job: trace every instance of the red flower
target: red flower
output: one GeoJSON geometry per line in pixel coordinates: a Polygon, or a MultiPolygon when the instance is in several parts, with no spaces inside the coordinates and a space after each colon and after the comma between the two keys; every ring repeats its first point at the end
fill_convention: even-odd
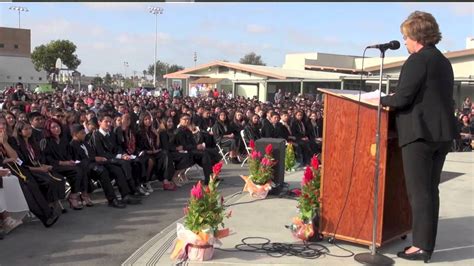
{"type": "Polygon", "coordinates": [[[198,181],[197,185],[193,186],[193,188],[191,190],[191,196],[198,200],[202,198],[203,196],[201,181],[198,181]]]}
{"type": "Polygon", "coordinates": [[[302,193],[301,194],[301,189],[296,188],[291,191],[296,195],[294,196],[300,197],[302,193]]]}
{"type": "Polygon", "coordinates": [[[209,194],[210,193],[210,189],[208,185],[205,190],[206,194],[209,194]]]}
{"type": "Polygon", "coordinates": [[[265,157],[264,157],[261,162],[263,164],[261,165],[268,166],[272,166],[272,161],[269,159],[265,157]]]}
{"type": "Polygon", "coordinates": [[[253,150],[255,149],[255,143],[253,139],[251,139],[249,143],[249,147],[253,150]]]}
{"type": "Polygon", "coordinates": [[[214,165],[212,169],[213,172],[215,176],[218,176],[220,173],[221,169],[223,165],[223,163],[221,160],[220,162],[214,165]]]}
{"type": "Polygon", "coordinates": [[[268,144],[265,149],[265,153],[270,156],[272,155],[272,148],[273,150],[272,144],[268,144]]]}
{"type": "Polygon", "coordinates": [[[261,153],[256,151],[255,149],[253,152],[252,150],[251,157],[252,159],[256,160],[260,158],[261,157],[261,153]]]}
{"type": "Polygon", "coordinates": [[[304,186],[308,183],[312,181],[314,177],[313,173],[310,167],[306,167],[306,168],[303,179],[302,184],[304,186]]]}
{"type": "Polygon", "coordinates": [[[317,157],[318,156],[313,156],[311,160],[311,166],[312,166],[314,170],[318,170],[319,168],[319,161],[317,157]]]}

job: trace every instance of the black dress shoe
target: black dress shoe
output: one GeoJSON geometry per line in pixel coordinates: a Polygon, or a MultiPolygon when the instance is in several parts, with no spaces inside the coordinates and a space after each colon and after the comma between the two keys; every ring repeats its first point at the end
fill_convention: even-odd
{"type": "Polygon", "coordinates": [[[122,200],[122,203],[133,205],[136,205],[141,203],[141,199],[139,198],[133,197],[129,195],[125,196],[122,200]]]}
{"type": "Polygon", "coordinates": [[[417,251],[409,254],[405,253],[405,251],[399,252],[397,254],[398,257],[408,260],[422,260],[426,263],[428,263],[429,262],[431,258],[432,252],[420,249],[420,250],[417,251]]]}
{"type": "Polygon", "coordinates": [[[114,200],[109,201],[108,205],[109,207],[118,208],[124,208],[127,206],[121,201],[119,201],[119,200],[115,198],[116,199],[112,199],[114,200]]]}
{"type": "Polygon", "coordinates": [[[59,218],[59,215],[58,215],[53,212],[53,215],[44,222],[44,226],[48,228],[55,224],[59,218]]]}

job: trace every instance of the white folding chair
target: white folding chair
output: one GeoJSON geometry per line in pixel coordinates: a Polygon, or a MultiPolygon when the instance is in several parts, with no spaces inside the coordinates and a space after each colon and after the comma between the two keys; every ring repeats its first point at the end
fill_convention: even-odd
{"type": "Polygon", "coordinates": [[[243,161],[241,165],[242,168],[248,159],[252,150],[249,146],[248,148],[244,135],[245,137],[245,133],[244,130],[241,130],[240,133],[241,139],[242,137],[242,143],[243,141],[244,145],[247,155],[245,159],[243,161]]]}
{"type": "MultiPolygon", "coordinates": [[[[221,156],[224,161],[225,164],[228,164],[227,158],[229,157],[230,153],[230,151],[226,152],[224,152],[224,151],[216,141],[216,146],[218,149],[218,151],[221,156]]],[[[213,134],[211,128],[210,132],[213,134]]]]}

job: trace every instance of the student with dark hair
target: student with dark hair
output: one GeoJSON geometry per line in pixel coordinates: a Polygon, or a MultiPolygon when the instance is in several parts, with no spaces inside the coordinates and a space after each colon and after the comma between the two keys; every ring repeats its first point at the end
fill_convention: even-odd
{"type": "Polygon", "coordinates": [[[59,121],[53,118],[46,120],[45,127],[45,138],[40,143],[40,147],[47,164],[51,165],[53,168],[52,170],[66,177],[71,187],[71,192],[68,199],[71,208],[78,211],[84,207],[78,201],[84,201],[88,205],[93,205],[87,191],[88,179],[81,167],[78,167],[68,152],[68,142],[64,136],[63,137],[61,126],[59,121]]]}
{"type": "Polygon", "coordinates": [[[91,144],[95,149],[97,156],[103,157],[107,159],[106,166],[113,176],[123,175],[128,185],[129,186],[119,186],[120,192],[122,195],[123,202],[129,204],[138,204],[140,201],[132,195],[145,196],[139,192],[132,176],[132,169],[130,161],[131,157],[129,155],[120,153],[120,149],[115,140],[116,139],[111,130],[112,117],[108,113],[101,111],[98,116],[99,128],[92,133],[91,144]]]}
{"type": "Polygon", "coordinates": [[[63,212],[66,212],[59,201],[65,198],[65,178],[57,173],[53,171],[53,166],[45,164],[46,160],[39,148],[37,144],[32,137],[32,128],[28,123],[22,122],[17,122],[13,134],[14,139],[12,147],[15,149],[21,161],[21,165],[28,169],[39,185],[50,205],[63,212]]]}
{"type": "MultiPolygon", "coordinates": [[[[117,198],[110,180],[111,176],[105,164],[107,160],[105,157],[96,156],[95,151],[85,140],[85,131],[83,126],[79,124],[72,125],[71,131],[73,139],[70,143],[68,151],[74,161],[80,161],[79,166],[85,170],[85,173],[93,179],[99,181],[104,193],[110,207],[119,208],[125,208],[125,204],[117,198]]],[[[115,177],[117,185],[121,187],[127,186],[126,180],[122,174],[115,177]]]]}
{"type": "Polygon", "coordinates": [[[29,114],[28,118],[29,122],[31,125],[33,130],[32,132],[32,136],[38,144],[45,137],[43,129],[45,120],[43,115],[41,113],[37,112],[33,112],[29,114]]]}

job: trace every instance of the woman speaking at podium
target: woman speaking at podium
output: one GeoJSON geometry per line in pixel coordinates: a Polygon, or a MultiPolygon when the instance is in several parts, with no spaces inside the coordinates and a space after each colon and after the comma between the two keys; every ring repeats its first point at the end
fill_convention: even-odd
{"type": "Polygon", "coordinates": [[[406,185],[412,212],[413,245],[396,254],[402,258],[412,260],[420,260],[429,261],[435,246],[438,222],[439,206],[439,189],[440,177],[446,155],[450,149],[455,133],[453,97],[453,71],[450,61],[434,46],[442,39],[436,19],[429,13],[414,11],[400,26],[405,45],[410,55],[402,67],[396,92],[392,95],[381,98],[381,105],[392,107],[395,111],[399,143],[401,148],[406,185]]]}

